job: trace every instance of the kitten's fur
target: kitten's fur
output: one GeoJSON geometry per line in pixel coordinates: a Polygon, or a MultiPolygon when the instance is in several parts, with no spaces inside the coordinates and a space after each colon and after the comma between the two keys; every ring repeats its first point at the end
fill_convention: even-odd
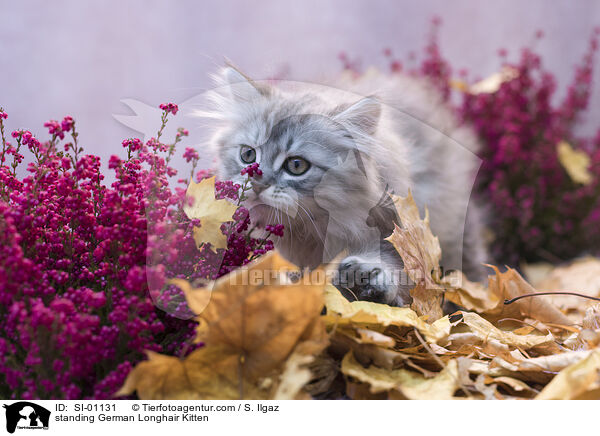
{"type": "Polygon", "coordinates": [[[478,161],[474,153],[477,147],[476,137],[469,129],[459,126],[436,92],[420,81],[403,75],[385,76],[373,72],[356,80],[348,77],[331,86],[287,82],[276,87],[272,84],[254,82],[229,65],[216,78],[222,86],[209,93],[213,106],[207,114],[218,126],[212,140],[218,156],[218,178],[243,182],[240,171],[246,164],[240,158],[241,143],[254,147],[263,176],[256,180],[247,205],[253,222],[262,225],[279,222],[285,225],[284,238],[274,240],[279,251],[295,264],[312,268],[344,252],[349,255],[339,264],[343,276],[364,272],[369,278],[363,282],[342,283],[361,298],[396,305],[410,303],[410,283],[389,280],[402,269],[402,261],[389,243],[382,241],[392,232],[395,213],[386,196],[386,191],[405,196],[410,188],[423,215],[425,206],[429,209],[432,231],[439,237],[443,253],[442,266],[445,270],[459,268],[475,279],[480,278],[485,253],[481,240],[481,227],[478,209],[469,200],[478,161]],[[283,161],[290,156],[300,156],[311,163],[310,169],[300,177],[282,170],[283,161]]]}

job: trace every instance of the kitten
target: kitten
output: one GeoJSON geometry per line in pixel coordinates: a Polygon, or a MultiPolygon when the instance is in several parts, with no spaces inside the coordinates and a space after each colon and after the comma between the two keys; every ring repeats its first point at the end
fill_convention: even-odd
{"type": "Polygon", "coordinates": [[[218,178],[243,182],[240,169],[257,161],[264,175],[253,181],[246,207],[250,210],[252,222],[260,226],[272,223],[285,224],[284,237],[275,240],[277,249],[290,261],[302,267],[313,268],[343,253],[348,254],[340,263],[337,284],[358,298],[400,306],[410,303],[409,291],[413,285],[402,273],[403,262],[391,245],[383,239],[392,233],[397,217],[387,192],[405,196],[410,188],[423,216],[425,206],[429,209],[432,232],[439,237],[443,255],[441,265],[444,270],[461,269],[473,279],[481,279],[485,251],[482,244],[480,211],[469,199],[478,165],[476,137],[468,128],[460,126],[435,91],[419,80],[398,74],[389,77],[372,72],[359,79],[345,78],[330,86],[288,82],[278,84],[254,82],[233,67],[227,65],[216,78],[221,86],[208,94],[213,108],[203,116],[209,116],[217,127],[211,141],[218,157],[218,178]]]}

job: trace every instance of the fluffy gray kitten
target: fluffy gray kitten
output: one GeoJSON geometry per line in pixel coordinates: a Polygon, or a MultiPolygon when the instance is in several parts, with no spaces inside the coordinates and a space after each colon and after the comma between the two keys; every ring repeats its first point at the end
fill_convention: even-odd
{"type": "Polygon", "coordinates": [[[246,205],[250,212],[252,222],[260,226],[279,222],[285,226],[284,238],[274,238],[277,249],[289,260],[299,266],[313,268],[345,252],[346,257],[340,262],[337,284],[358,298],[395,305],[404,305],[410,302],[409,290],[413,285],[402,273],[402,260],[385,238],[390,235],[397,217],[387,192],[405,196],[410,189],[422,213],[428,207],[432,231],[439,237],[443,255],[441,264],[444,270],[461,269],[473,279],[480,279],[485,258],[478,209],[469,199],[479,161],[475,155],[477,140],[470,130],[459,125],[438,94],[426,84],[413,78],[397,74],[391,77],[372,72],[357,79],[345,76],[331,86],[291,82],[269,83],[253,81],[233,67],[227,66],[215,77],[221,86],[208,94],[213,108],[205,114],[216,128],[211,141],[218,155],[218,179],[244,182],[239,170],[256,161],[264,174],[255,180],[246,205]]]}

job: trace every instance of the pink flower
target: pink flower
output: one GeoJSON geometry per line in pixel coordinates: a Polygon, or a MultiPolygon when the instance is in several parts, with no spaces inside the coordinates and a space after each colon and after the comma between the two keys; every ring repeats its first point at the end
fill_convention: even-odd
{"type": "Polygon", "coordinates": [[[265,226],[265,230],[271,233],[276,236],[283,237],[284,227],[282,224],[277,224],[275,225],[267,225],[265,226]]]}
{"type": "Polygon", "coordinates": [[[189,136],[189,131],[186,129],[180,127],[180,128],[177,129],[177,133],[176,135],[178,138],[184,136],[189,136]]]}
{"type": "Polygon", "coordinates": [[[137,138],[131,138],[123,141],[122,140],[122,145],[124,148],[128,148],[132,151],[130,152],[135,152],[139,150],[143,147],[143,144],[141,140],[137,138]]]}
{"type": "Polygon", "coordinates": [[[261,171],[263,170],[259,169],[259,163],[255,162],[254,162],[241,170],[241,175],[246,175],[246,174],[250,177],[254,177],[255,175],[260,176],[264,173],[261,171]]]}
{"type": "Polygon", "coordinates": [[[186,162],[190,162],[193,160],[198,160],[199,156],[197,152],[194,148],[188,147],[186,147],[183,157],[185,158],[186,162]]]}
{"type": "Polygon", "coordinates": [[[173,103],[163,103],[159,105],[159,108],[167,113],[171,113],[174,115],[176,115],[178,111],[179,110],[177,105],[173,103]]]}
{"type": "Polygon", "coordinates": [[[74,125],[74,121],[72,117],[70,116],[65,116],[61,123],[61,127],[62,131],[67,132],[71,131],[74,125]]]}
{"type": "Polygon", "coordinates": [[[54,120],[50,120],[45,123],[44,122],[44,127],[47,127],[49,132],[51,135],[59,137],[60,139],[64,139],[64,133],[62,129],[61,125],[58,121],[54,120]]]}

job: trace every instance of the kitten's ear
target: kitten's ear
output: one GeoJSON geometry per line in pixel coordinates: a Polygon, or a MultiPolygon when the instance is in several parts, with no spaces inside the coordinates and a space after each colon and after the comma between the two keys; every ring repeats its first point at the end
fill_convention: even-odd
{"type": "Polygon", "coordinates": [[[334,120],[341,122],[343,124],[347,124],[357,128],[369,134],[373,134],[376,130],[381,114],[381,104],[375,97],[365,97],[336,115],[334,116],[334,120]]]}
{"type": "Polygon", "coordinates": [[[222,80],[228,88],[231,97],[234,101],[241,102],[249,102],[266,94],[266,88],[258,85],[255,83],[248,77],[232,66],[229,65],[221,71],[222,80]]]}

